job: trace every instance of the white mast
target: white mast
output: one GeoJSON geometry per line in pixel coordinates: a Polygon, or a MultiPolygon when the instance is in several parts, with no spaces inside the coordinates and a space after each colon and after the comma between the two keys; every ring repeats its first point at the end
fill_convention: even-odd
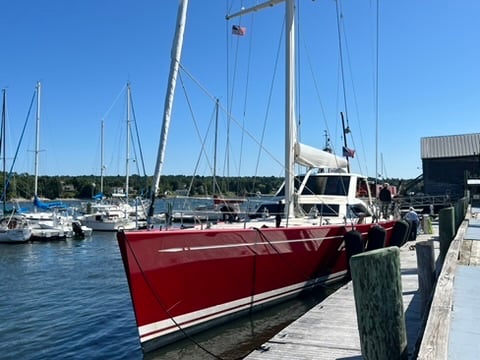
{"type": "Polygon", "coordinates": [[[102,195],[103,198],[103,181],[105,168],[104,163],[104,119],[102,119],[101,124],[101,171],[100,188],[100,192],[102,195]]]}
{"type": "Polygon", "coordinates": [[[35,154],[35,162],[34,166],[35,170],[34,185],[34,197],[38,196],[38,183],[39,161],[39,155],[40,149],[39,151],[40,128],[40,111],[41,89],[41,85],[39,80],[36,86],[37,99],[36,106],[36,131],[35,154]]]}
{"type": "Polygon", "coordinates": [[[161,174],[164,160],[169,128],[170,124],[171,114],[177,77],[181,56],[188,4],[188,0],[180,0],[177,16],[176,29],[172,47],[171,60],[167,91],[165,99],[164,109],[163,124],[161,133],[156,165],[155,172],[152,196],[152,200],[154,199],[158,191],[161,174]]]}
{"type": "Polygon", "coordinates": [[[287,219],[294,214],[293,210],[294,178],[294,147],[296,139],[295,100],[295,83],[296,85],[295,75],[295,4],[294,0],[287,0],[286,3],[286,49],[285,88],[285,109],[286,113],[285,126],[285,205],[285,218],[287,219]]]}
{"type": "Polygon", "coordinates": [[[128,201],[129,189],[129,168],[130,146],[130,129],[131,121],[130,117],[131,109],[131,91],[130,84],[128,81],[127,86],[127,123],[126,142],[127,140],[126,147],[126,172],[125,191],[125,195],[126,201],[128,201]]]}

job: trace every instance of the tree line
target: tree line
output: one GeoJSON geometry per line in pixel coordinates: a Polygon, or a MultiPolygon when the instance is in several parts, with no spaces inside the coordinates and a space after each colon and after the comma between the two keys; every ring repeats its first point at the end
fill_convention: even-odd
{"type": "MultiPolygon", "coordinates": [[[[159,187],[158,196],[166,196],[178,194],[194,196],[207,196],[215,194],[220,194],[224,196],[246,196],[258,194],[269,195],[274,194],[282,184],[284,178],[271,176],[267,177],[215,177],[209,176],[166,175],[161,177],[159,187]]],[[[89,175],[82,176],[38,176],[37,190],[39,197],[53,200],[61,198],[66,199],[89,199],[101,192],[101,180],[99,176],[89,175]]],[[[35,176],[24,173],[10,175],[7,187],[6,200],[23,198],[28,199],[33,198],[35,176]]],[[[146,177],[132,174],[129,178],[129,195],[149,197],[153,182],[153,177],[146,177]]],[[[125,176],[104,176],[103,181],[103,194],[108,197],[116,192],[124,191],[125,185],[125,176]]],[[[410,181],[399,179],[385,179],[381,181],[388,181],[390,185],[398,186],[402,183],[410,181]]],[[[0,174],[1,184],[5,184],[5,180],[0,174]]],[[[419,184],[415,190],[419,191],[419,188],[424,184],[419,184]]],[[[0,185],[3,193],[4,185],[0,185]]]]}
{"type": "MultiPolygon", "coordinates": [[[[283,179],[279,177],[218,177],[214,179],[210,176],[164,175],[160,180],[158,195],[172,195],[179,193],[195,196],[204,196],[216,194],[243,196],[259,193],[264,194],[272,194],[281,186],[283,179]]],[[[101,180],[99,176],[89,175],[82,176],[38,176],[37,181],[37,193],[40,197],[53,200],[61,198],[66,199],[89,199],[101,192],[101,180]]],[[[35,178],[32,174],[14,174],[8,178],[6,197],[7,201],[13,199],[30,199],[34,196],[35,178]]],[[[147,177],[132,174],[129,178],[129,196],[150,196],[153,181],[153,177],[147,177]]],[[[108,197],[116,192],[124,191],[126,181],[125,176],[104,176],[103,181],[103,194],[108,197]]],[[[4,176],[0,175],[3,195],[6,182],[4,176]]]]}

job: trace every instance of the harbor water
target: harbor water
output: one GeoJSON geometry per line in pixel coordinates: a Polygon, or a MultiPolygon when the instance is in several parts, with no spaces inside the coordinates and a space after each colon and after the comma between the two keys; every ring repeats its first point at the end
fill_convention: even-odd
{"type": "Polygon", "coordinates": [[[5,359],[209,359],[238,359],[245,356],[325,297],[333,289],[324,289],[241,318],[210,331],[205,332],[152,353],[144,355],[140,345],[127,283],[115,233],[94,232],[92,236],[84,240],[71,239],[48,242],[34,242],[23,244],[0,244],[0,308],[2,321],[0,328],[0,358],[5,359]]]}

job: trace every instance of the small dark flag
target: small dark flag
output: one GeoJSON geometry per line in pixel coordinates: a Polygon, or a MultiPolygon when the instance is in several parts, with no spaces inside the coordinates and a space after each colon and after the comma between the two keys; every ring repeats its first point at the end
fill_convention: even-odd
{"type": "Polygon", "coordinates": [[[343,156],[345,157],[349,157],[354,158],[355,152],[355,150],[350,149],[344,146],[343,146],[342,150],[343,152],[343,156]]]}
{"type": "Polygon", "coordinates": [[[233,25],[232,28],[232,34],[236,35],[243,36],[246,34],[246,27],[242,27],[238,25],[233,25]]]}

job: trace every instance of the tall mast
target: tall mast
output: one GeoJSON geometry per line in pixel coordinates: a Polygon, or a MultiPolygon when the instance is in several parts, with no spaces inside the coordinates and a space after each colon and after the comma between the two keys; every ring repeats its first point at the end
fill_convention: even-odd
{"type": "MultiPolygon", "coordinates": [[[[341,112],[342,127],[343,131],[344,145],[345,149],[348,149],[347,142],[347,134],[350,133],[350,130],[348,126],[346,127],[345,125],[344,114],[345,113],[341,112]]],[[[347,171],[350,172],[349,156],[346,157],[347,163],[347,171]]]]}
{"type": "Polygon", "coordinates": [[[126,147],[126,169],[125,192],[125,196],[127,201],[128,201],[129,189],[129,174],[130,140],[130,130],[131,120],[130,116],[131,110],[131,91],[130,84],[128,81],[127,86],[127,125],[126,142],[127,140],[126,147]]]}
{"type": "Polygon", "coordinates": [[[103,198],[103,191],[104,173],[105,169],[104,162],[104,119],[102,119],[101,124],[101,169],[100,188],[100,192],[102,195],[103,198]]]}
{"type": "Polygon", "coordinates": [[[168,81],[168,86],[165,99],[163,122],[160,139],[155,170],[153,188],[151,196],[151,203],[149,211],[149,216],[153,216],[155,198],[158,191],[165,153],[173,103],[175,89],[181,56],[186,19],[188,4],[188,0],[180,0],[178,9],[176,27],[172,48],[170,69],[168,81]]]}
{"type": "Polygon", "coordinates": [[[295,77],[296,72],[295,69],[295,0],[286,0],[286,7],[286,59],[285,78],[286,82],[285,97],[285,109],[286,113],[285,126],[285,205],[285,218],[287,219],[294,214],[293,210],[294,178],[294,147],[296,139],[295,102],[295,86],[296,82],[295,77]]]}
{"type": "Polygon", "coordinates": [[[214,155],[213,168],[212,189],[212,195],[215,194],[216,190],[216,174],[217,154],[217,149],[218,129],[218,119],[219,103],[219,99],[216,100],[215,127],[214,148],[214,155]]]}
{"type": "Polygon", "coordinates": [[[35,162],[34,167],[35,167],[34,190],[34,197],[38,196],[38,183],[39,161],[39,155],[40,149],[39,151],[40,128],[40,111],[41,89],[41,84],[38,80],[36,87],[37,96],[36,109],[36,131],[35,154],[35,162]]]}
{"type": "Polygon", "coordinates": [[[7,188],[6,165],[6,144],[5,146],[6,138],[6,90],[5,87],[2,91],[2,109],[1,132],[1,149],[3,156],[3,186],[4,184],[2,197],[3,207],[3,213],[6,214],[6,198],[7,188]]]}

